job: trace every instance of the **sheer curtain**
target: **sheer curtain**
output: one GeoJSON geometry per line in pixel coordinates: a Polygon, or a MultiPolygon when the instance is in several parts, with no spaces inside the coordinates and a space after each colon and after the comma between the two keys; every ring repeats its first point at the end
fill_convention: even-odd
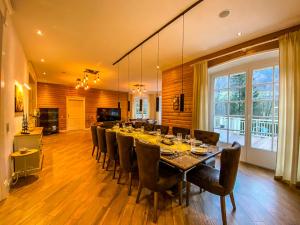
{"type": "Polygon", "coordinates": [[[279,109],[279,126],[278,143],[277,162],[275,174],[275,178],[282,180],[292,185],[299,185],[300,179],[299,141],[300,131],[300,29],[299,31],[287,34],[279,38],[280,66],[280,86],[279,109]]]}
{"type": "Polygon", "coordinates": [[[202,61],[194,65],[194,70],[193,91],[193,101],[192,122],[192,129],[195,130],[195,129],[208,130],[208,93],[209,89],[208,84],[208,70],[207,61],[202,61]]]}

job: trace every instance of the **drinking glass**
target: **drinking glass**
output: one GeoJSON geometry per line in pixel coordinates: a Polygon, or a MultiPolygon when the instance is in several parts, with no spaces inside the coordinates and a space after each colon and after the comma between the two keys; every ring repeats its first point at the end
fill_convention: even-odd
{"type": "Polygon", "coordinates": [[[119,129],[120,127],[119,123],[116,123],[116,128],[119,129]]]}
{"type": "Polygon", "coordinates": [[[141,126],[141,133],[144,133],[144,126],[141,126]]]}
{"type": "Polygon", "coordinates": [[[180,143],[182,140],[182,133],[177,133],[177,139],[180,143]]]}
{"type": "Polygon", "coordinates": [[[158,136],[161,136],[161,129],[157,129],[156,132],[158,136]]]}
{"type": "Polygon", "coordinates": [[[187,135],[189,134],[185,135],[185,140],[188,141],[191,139],[191,135],[187,135]]]}
{"type": "Polygon", "coordinates": [[[132,131],[133,129],[132,124],[129,124],[129,131],[132,131]]]}
{"type": "Polygon", "coordinates": [[[122,123],[122,128],[125,129],[126,128],[126,124],[124,123],[122,123]]]}

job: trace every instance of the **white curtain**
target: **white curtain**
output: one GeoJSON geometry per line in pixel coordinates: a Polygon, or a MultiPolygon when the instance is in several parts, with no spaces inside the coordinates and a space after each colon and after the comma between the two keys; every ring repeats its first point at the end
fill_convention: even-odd
{"type": "Polygon", "coordinates": [[[280,37],[279,41],[280,63],[280,86],[279,109],[279,127],[278,142],[277,163],[276,167],[275,178],[280,179],[292,185],[299,185],[300,179],[299,141],[300,131],[300,31],[290,33],[280,37]]]}
{"type": "Polygon", "coordinates": [[[193,101],[192,122],[192,129],[195,130],[195,129],[208,130],[208,93],[209,89],[208,80],[208,70],[207,61],[202,61],[194,65],[193,91],[193,101]]]}

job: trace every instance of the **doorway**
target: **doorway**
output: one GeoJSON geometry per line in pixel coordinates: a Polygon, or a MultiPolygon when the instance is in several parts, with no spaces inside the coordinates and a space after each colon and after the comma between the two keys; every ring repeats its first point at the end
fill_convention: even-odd
{"type": "Polygon", "coordinates": [[[77,130],[84,129],[85,127],[85,98],[83,97],[67,97],[67,122],[67,130],[77,130]]]}

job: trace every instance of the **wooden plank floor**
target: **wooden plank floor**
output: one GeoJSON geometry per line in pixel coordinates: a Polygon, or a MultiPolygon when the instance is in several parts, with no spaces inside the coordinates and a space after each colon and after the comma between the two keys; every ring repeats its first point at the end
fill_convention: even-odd
{"type": "MultiPolygon", "coordinates": [[[[0,224],[101,224],[105,225],[130,224],[152,224],[153,197],[149,191],[142,191],[140,204],[134,204],[137,191],[137,180],[135,180],[132,195],[128,198],[127,193],[126,177],[122,180],[122,184],[118,185],[116,180],[112,180],[112,171],[105,171],[91,156],[91,139],[89,131],[77,131],[44,137],[44,151],[45,155],[43,171],[39,175],[38,180],[34,175],[23,179],[12,189],[9,197],[0,203],[0,224]]],[[[295,225],[300,223],[300,193],[278,182],[274,181],[272,172],[243,164],[241,164],[235,190],[235,197],[238,209],[233,213],[229,199],[226,199],[227,215],[228,224],[240,224],[245,225],[250,224],[263,225],[270,224],[295,225]]],[[[207,192],[199,194],[198,188],[192,186],[192,194],[189,207],[179,206],[177,200],[166,194],[160,195],[158,224],[173,225],[188,224],[192,225],[201,224],[221,224],[221,216],[219,198],[207,192]]]]}

